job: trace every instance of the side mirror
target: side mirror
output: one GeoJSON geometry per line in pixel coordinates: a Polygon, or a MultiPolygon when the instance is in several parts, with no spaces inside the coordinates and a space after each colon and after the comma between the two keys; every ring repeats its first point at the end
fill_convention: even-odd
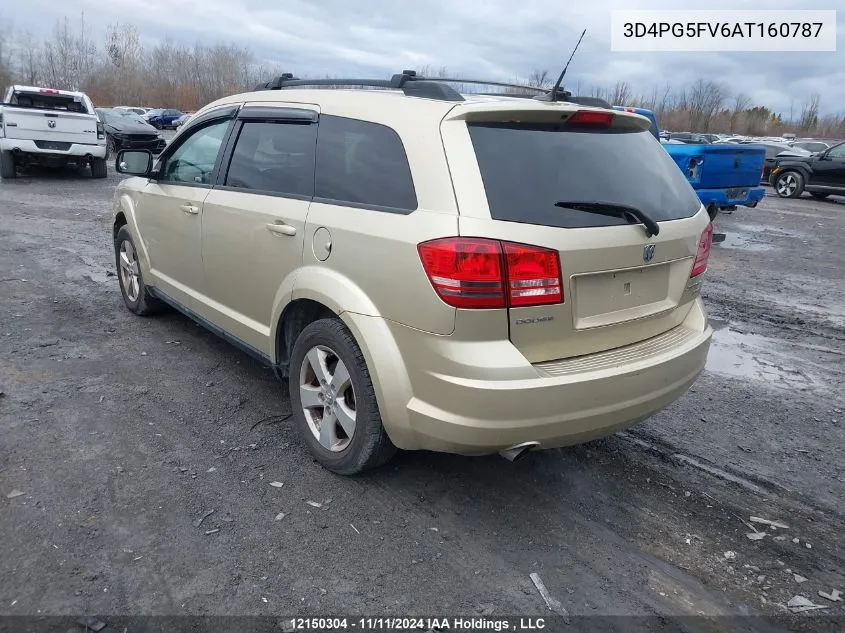
{"type": "Polygon", "coordinates": [[[153,162],[153,156],[151,152],[147,150],[123,150],[118,153],[116,160],[116,170],[118,173],[137,176],[149,176],[152,170],[153,162]]]}

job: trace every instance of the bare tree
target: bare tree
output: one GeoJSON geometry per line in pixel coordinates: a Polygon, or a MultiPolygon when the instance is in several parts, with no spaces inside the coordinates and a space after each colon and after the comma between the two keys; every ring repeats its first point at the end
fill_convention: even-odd
{"type": "Polygon", "coordinates": [[[734,128],[737,122],[739,115],[747,109],[751,104],[751,100],[749,96],[739,91],[734,97],[733,106],[730,117],[729,132],[734,134],[734,128]]]}
{"type": "Polygon", "coordinates": [[[800,129],[804,132],[808,132],[816,128],[819,122],[819,109],[820,95],[814,92],[802,106],[801,116],[798,124],[800,129]]]}
{"type": "Polygon", "coordinates": [[[631,89],[630,84],[626,81],[620,81],[622,80],[616,82],[611,93],[610,103],[614,105],[627,105],[631,97],[631,89]]]}
{"type": "Polygon", "coordinates": [[[723,86],[713,81],[699,79],[690,87],[688,106],[690,126],[692,130],[705,132],[709,131],[710,122],[716,112],[721,109],[727,95],[723,86]]]}
{"type": "Polygon", "coordinates": [[[551,88],[553,84],[552,79],[550,78],[548,70],[541,70],[535,69],[530,74],[528,78],[528,85],[533,87],[547,89],[551,88]]]}
{"type": "Polygon", "coordinates": [[[5,87],[12,83],[12,70],[10,37],[11,30],[8,23],[4,21],[0,14],[0,90],[4,91],[5,87]]]}

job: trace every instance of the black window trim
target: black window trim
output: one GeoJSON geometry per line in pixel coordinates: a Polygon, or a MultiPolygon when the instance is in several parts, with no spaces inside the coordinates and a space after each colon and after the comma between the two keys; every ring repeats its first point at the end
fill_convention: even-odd
{"type": "Polygon", "coordinates": [[[158,169],[148,179],[161,183],[196,188],[212,189],[217,181],[222,163],[225,149],[233,131],[235,119],[239,105],[214,110],[190,122],[190,126],[181,132],[178,142],[170,145],[158,157],[158,169]],[[161,169],[175,152],[189,139],[201,130],[210,126],[228,120],[229,124],[224,136],[208,183],[173,182],[161,179],[161,169]]]}
{"type": "Polygon", "coordinates": [[[415,209],[409,209],[398,207],[378,205],[316,196],[316,168],[318,164],[317,160],[319,155],[319,127],[317,137],[317,150],[315,154],[315,195],[312,202],[316,203],[388,213],[399,215],[409,215],[419,210],[420,205],[413,173],[404,143],[400,135],[394,128],[382,123],[357,118],[338,115],[322,115],[334,118],[378,125],[391,131],[399,141],[409,172],[416,205],[415,209]]]}
{"type": "Polygon", "coordinates": [[[311,202],[343,207],[382,212],[398,215],[410,215],[420,209],[418,200],[416,209],[406,209],[397,207],[376,205],[372,204],[362,203],[315,196],[311,202]]]}
{"type": "MultiPolygon", "coordinates": [[[[304,125],[312,125],[317,123],[319,119],[319,111],[303,108],[288,108],[256,107],[244,106],[239,112],[234,124],[230,129],[224,144],[220,162],[216,169],[212,188],[218,190],[306,201],[312,201],[314,197],[300,194],[243,188],[224,184],[230,167],[235,145],[242,129],[247,122],[271,122],[281,124],[304,125]],[[239,115],[246,110],[245,117],[239,115]],[[313,117],[309,114],[296,114],[299,113],[313,113],[313,117]]],[[[316,152],[318,133],[315,135],[314,172],[316,175],[316,152]]]]}

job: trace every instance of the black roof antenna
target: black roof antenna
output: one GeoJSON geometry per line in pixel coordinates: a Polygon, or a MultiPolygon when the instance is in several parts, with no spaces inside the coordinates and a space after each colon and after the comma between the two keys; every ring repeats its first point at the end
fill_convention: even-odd
{"type": "Polygon", "coordinates": [[[584,29],[564,68],[551,91],[547,96],[538,98],[540,99],[555,102],[558,100],[558,92],[563,79],[567,71],[568,67],[574,56],[586,32],[586,29],[584,29]]]}

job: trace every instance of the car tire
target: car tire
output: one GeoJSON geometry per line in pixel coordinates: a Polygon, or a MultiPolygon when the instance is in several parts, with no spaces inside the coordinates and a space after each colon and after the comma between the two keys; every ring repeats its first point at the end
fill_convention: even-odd
{"type": "Polygon", "coordinates": [[[823,200],[827,198],[830,194],[829,193],[817,192],[811,192],[810,194],[814,199],[819,200],[823,200]]]}
{"type": "Polygon", "coordinates": [[[328,318],[315,321],[304,328],[294,343],[290,358],[289,391],[294,420],[305,442],[319,463],[332,472],[343,475],[352,475],[383,465],[397,452],[383,426],[369,371],[360,348],[351,333],[339,319],[328,318]]]}
{"type": "Polygon", "coordinates": [[[148,316],[162,312],[166,306],[152,295],[143,280],[135,245],[126,224],[119,229],[114,243],[119,285],[125,305],[133,313],[140,316],[148,316]]]}
{"type": "Polygon", "coordinates": [[[107,164],[105,158],[92,158],[90,164],[91,174],[93,178],[102,179],[107,177],[107,164]]]}
{"type": "Polygon", "coordinates": [[[162,130],[164,128],[163,127],[162,123],[158,121],[155,121],[151,124],[158,130],[162,130]]]}
{"type": "Polygon", "coordinates": [[[800,172],[791,170],[779,173],[775,179],[774,184],[775,190],[778,196],[784,198],[796,198],[800,197],[804,189],[804,177],[800,172]]]}
{"type": "Polygon", "coordinates": [[[11,151],[2,151],[0,154],[0,178],[5,179],[13,179],[17,177],[15,159],[11,151]]]}
{"type": "Polygon", "coordinates": [[[114,139],[111,135],[107,135],[106,152],[106,159],[116,155],[117,151],[116,145],[114,139]]]}

